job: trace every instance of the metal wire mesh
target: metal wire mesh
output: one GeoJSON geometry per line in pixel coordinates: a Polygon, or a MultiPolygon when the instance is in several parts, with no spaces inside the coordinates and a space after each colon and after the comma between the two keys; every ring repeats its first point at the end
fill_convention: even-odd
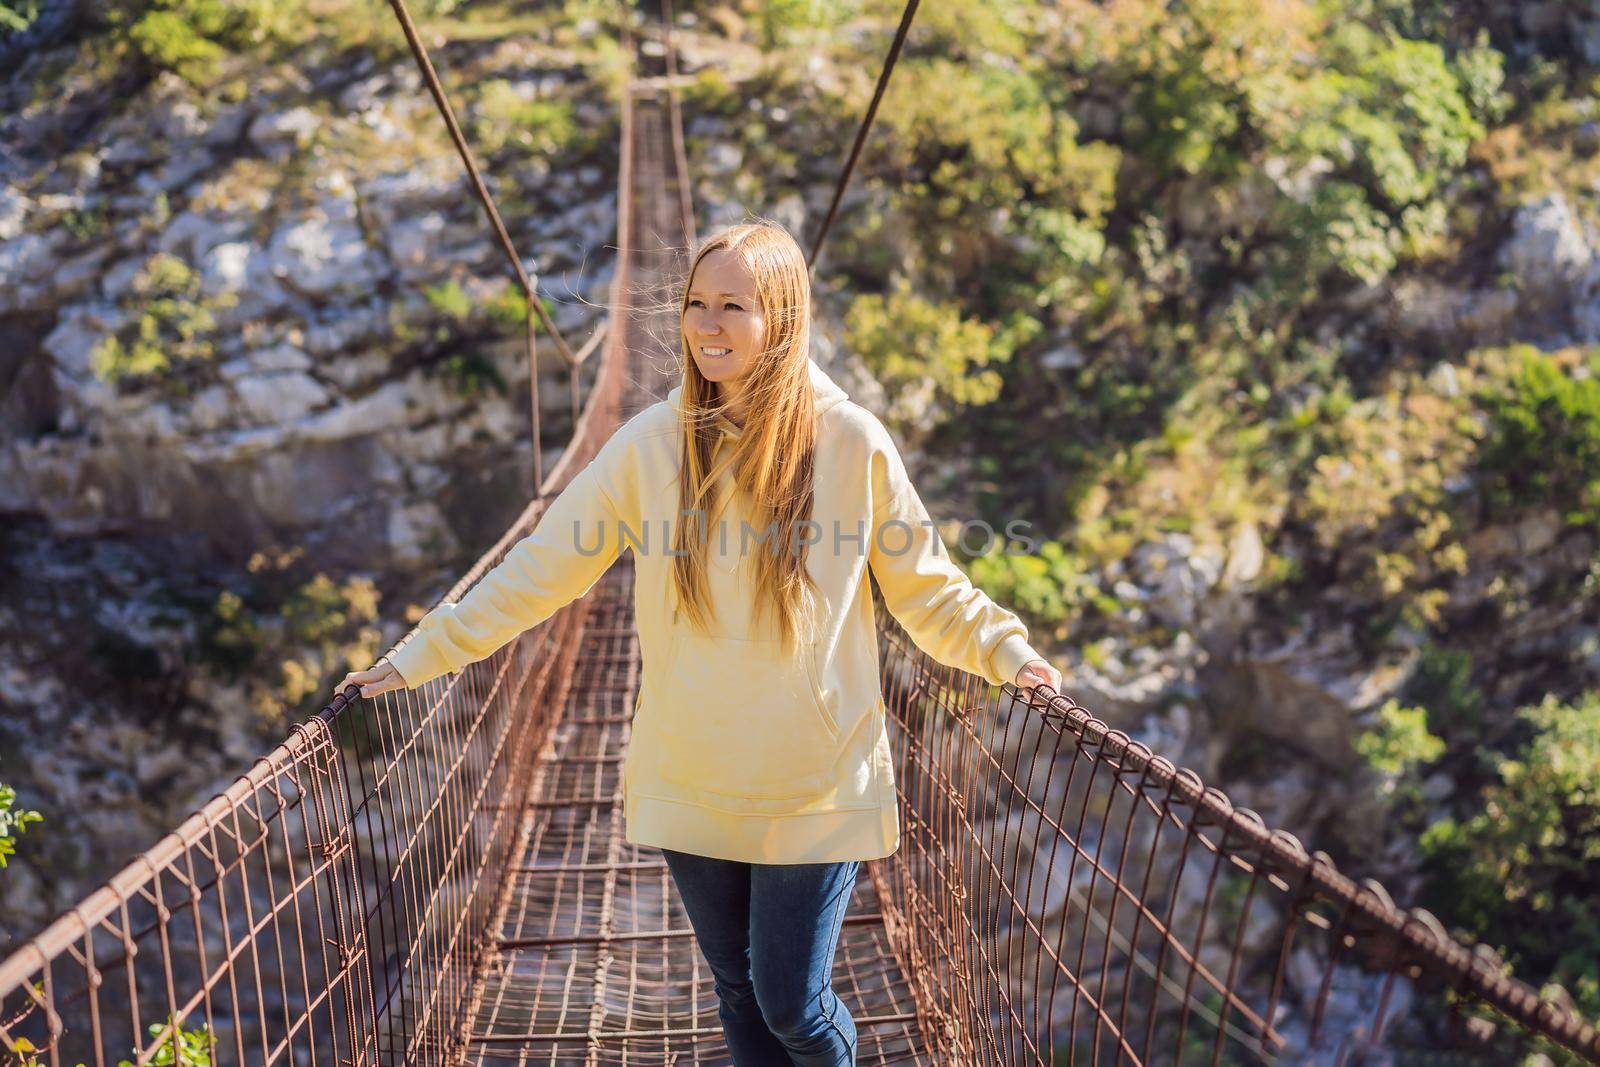
{"type": "Polygon", "coordinates": [[[358,1037],[350,1019],[375,1013],[367,931],[362,919],[355,834],[343,776],[346,764],[325,723],[298,728],[291,739],[195,816],[0,967],[0,989],[5,991],[0,1037],[20,1061],[31,1047],[49,1063],[103,1062],[140,1045],[161,1045],[174,1018],[191,1029],[202,1023],[219,1048],[238,1058],[273,1059],[291,1042],[326,1048],[325,1062],[370,1055],[374,1038],[370,1029],[358,1037]]]}
{"type": "MultiPolygon", "coordinates": [[[[1254,812],[1234,808],[1225,795],[1057,694],[1033,702],[932,662],[886,613],[879,595],[880,654],[900,791],[903,834],[900,850],[877,866],[884,911],[942,1063],[1330,1063],[1386,1062],[1395,1050],[1438,1049],[1462,1036],[1466,1018],[1444,992],[1497,1010],[1517,1033],[1542,1033],[1591,1059],[1600,1059],[1600,1039],[1591,1025],[1500,972],[1486,948],[1458,945],[1426,911],[1401,912],[1378,883],[1356,884],[1285,832],[1269,830],[1254,812]]],[[[1500,1063],[1507,1046],[1463,1042],[1454,1062],[1500,1063]]]]}
{"type": "MultiPolygon", "coordinates": [[[[639,683],[639,651],[633,624],[631,557],[626,557],[595,587],[597,599],[565,713],[538,763],[519,839],[518,858],[510,869],[470,1029],[471,1062],[486,1064],[731,1064],[721,1033],[712,977],[694,943],[693,933],[659,850],[627,843],[623,837],[621,763],[630,738],[631,714],[639,683]]],[[[909,983],[889,951],[874,883],[858,881],[836,961],[835,989],[851,1001],[861,1032],[863,1062],[935,1062],[922,1052],[909,983]]]]}
{"type": "MultiPolygon", "coordinates": [[[[187,1034],[204,1029],[219,1056],[236,1063],[441,1063],[457,1052],[516,833],[535,754],[546,741],[569,689],[588,597],[567,607],[490,658],[456,675],[353,708],[342,695],[226,792],[0,966],[0,1042],[19,1059],[58,1064],[113,1062],[131,1053],[143,1063],[174,1035],[147,1025],[176,1019],[187,1034]]],[[[550,479],[558,487],[584,466],[614,427],[622,380],[620,353],[607,357],[576,437],[550,479]]],[[[536,523],[543,506],[538,501],[447,596],[458,597],[536,523]]]]}

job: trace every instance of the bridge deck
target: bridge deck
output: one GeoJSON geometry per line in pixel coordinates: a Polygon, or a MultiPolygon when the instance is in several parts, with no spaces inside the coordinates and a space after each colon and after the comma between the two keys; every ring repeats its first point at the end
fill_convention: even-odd
{"type": "MultiPolygon", "coordinates": [[[[713,984],[659,850],[623,841],[621,761],[627,746],[640,663],[632,613],[632,557],[625,557],[594,589],[595,602],[567,704],[538,761],[531,801],[522,817],[517,853],[497,918],[497,935],[473,1017],[469,1062],[484,1064],[729,1064],[713,984]]],[[[837,955],[834,983],[859,1024],[861,1064],[930,1062],[919,1054],[910,989],[889,950],[873,883],[864,872],[858,880],[837,955]]]]}

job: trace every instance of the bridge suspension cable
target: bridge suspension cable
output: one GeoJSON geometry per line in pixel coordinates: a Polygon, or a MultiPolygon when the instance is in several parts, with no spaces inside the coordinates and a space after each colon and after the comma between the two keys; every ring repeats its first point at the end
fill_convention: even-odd
{"type": "Polygon", "coordinates": [[[572,418],[575,425],[580,415],[576,369],[595,351],[601,337],[598,330],[578,352],[573,351],[543,305],[535,285],[518,253],[466,139],[405,1],[389,0],[428,91],[437,107],[513,275],[513,280],[522,290],[527,306],[524,324],[526,350],[530,383],[531,439],[533,454],[533,494],[538,496],[543,494],[543,475],[536,320],[549,334],[567,365],[571,387],[572,418]]]}
{"type": "Polygon", "coordinates": [[[888,53],[880,72],[870,104],[859,126],[849,154],[835,186],[830,204],[809,256],[808,263],[814,272],[821,252],[835,220],[845,191],[849,183],[893,71],[903,47],[919,5],[919,0],[908,0],[888,53]]]}

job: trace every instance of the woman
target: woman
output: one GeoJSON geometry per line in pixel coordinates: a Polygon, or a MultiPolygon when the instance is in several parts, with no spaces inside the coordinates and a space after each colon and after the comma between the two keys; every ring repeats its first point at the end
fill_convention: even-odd
{"type": "Polygon", "coordinates": [[[867,570],[876,577],[891,612],[932,658],[1002,684],[1060,686],[1061,674],[1030,648],[1024,624],[973,586],[946,554],[887,431],[809,359],[810,285],[803,251],[782,227],[759,219],[708,238],[696,255],[680,302],[682,383],[621,427],[551,504],[535,529],[456,604],[441,604],[377,666],[345,677],[365,696],[418,686],[487,656],[589,589],[628,544],[635,551],[635,606],[643,672],[624,769],[626,840],[662,850],[714,978],[725,1036],[739,1066],[855,1064],[856,1028],[830,983],[841,923],[861,861],[892,854],[900,832],[867,570]]]}

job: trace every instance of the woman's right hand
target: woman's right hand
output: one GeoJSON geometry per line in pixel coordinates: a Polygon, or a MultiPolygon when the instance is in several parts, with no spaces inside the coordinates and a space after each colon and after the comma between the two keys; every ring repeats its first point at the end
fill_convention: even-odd
{"type": "Polygon", "coordinates": [[[383,660],[366,670],[348,673],[335,689],[336,695],[352,684],[361,685],[360,696],[369,698],[393,690],[406,688],[406,684],[396,668],[388,660],[383,660]]]}

